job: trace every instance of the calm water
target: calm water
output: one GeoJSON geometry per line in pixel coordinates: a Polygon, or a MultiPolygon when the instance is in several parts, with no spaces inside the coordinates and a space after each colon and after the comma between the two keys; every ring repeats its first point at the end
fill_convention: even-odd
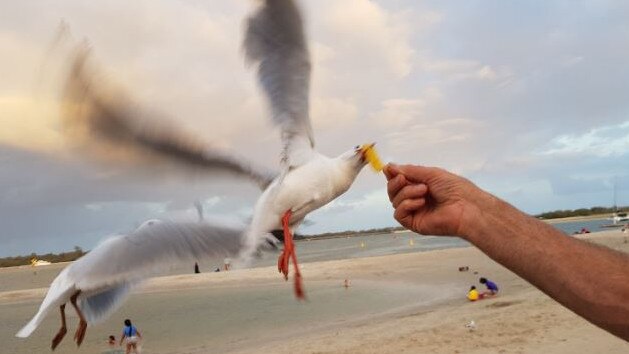
{"type": "MultiPolygon", "coordinates": [[[[427,251],[433,250],[468,246],[468,243],[458,238],[449,237],[422,236],[409,232],[389,234],[374,234],[370,235],[307,241],[299,241],[297,245],[300,262],[311,262],[376,256],[427,251]]],[[[273,265],[276,260],[262,260],[256,263],[256,266],[264,266],[273,265]]]]}
{"type": "MultiPolygon", "coordinates": [[[[469,243],[458,238],[451,237],[422,236],[408,232],[390,234],[376,234],[346,238],[339,238],[297,242],[298,256],[301,263],[343,259],[429,251],[434,250],[469,246],[469,243]]],[[[24,267],[5,269],[0,269],[0,291],[47,287],[65,265],[53,265],[40,268],[24,267]]],[[[567,234],[572,234],[584,227],[593,232],[611,229],[600,227],[611,222],[606,219],[592,220],[558,223],[552,225],[567,234]]],[[[215,267],[222,267],[223,259],[206,259],[199,262],[200,267],[202,272],[212,271],[215,267]]],[[[275,265],[277,261],[276,255],[269,254],[253,263],[253,267],[258,267],[275,265]]],[[[184,274],[193,272],[193,264],[188,267],[178,267],[165,274],[184,274]]]]}
{"type": "Polygon", "coordinates": [[[608,225],[611,224],[611,220],[603,218],[604,219],[598,219],[579,221],[564,222],[560,223],[556,223],[551,226],[553,226],[568,234],[572,234],[579,231],[583,228],[585,228],[592,232],[611,230],[616,229],[614,228],[601,227],[604,225],[608,225]]]}

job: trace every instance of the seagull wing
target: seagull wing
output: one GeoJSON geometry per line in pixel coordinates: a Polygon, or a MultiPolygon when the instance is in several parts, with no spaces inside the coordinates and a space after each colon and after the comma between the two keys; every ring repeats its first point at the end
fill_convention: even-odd
{"type": "Polygon", "coordinates": [[[77,289],[98,289],[141,280],[182,264],[191,264],[198,260],[214,257],[232,257],[238,255],[241,248],[242,237],[245,226],[230,226],[207,222],[182,222],[150,220],[128,235],[120,235],[109,238],[76,262],[69,273],[72,278],[77,280],[77,289]]]}
{"type": "Polygon", "coordinates": [[[295,3],[290,0],[265,0],[263,6],[248,19],[244,44],[245,55],[248,62],[257,65],[259,81],[270,103],[274,123],[280,126],[283,146],[282,163],[285,168],[296,167],[308,161],[314,154],[314,141],[309,114],[309,88],[311,65],[300,12],[295,3]]]}
{"type": "Polygon", "coordinates": [[[124,282],[119,285],[107,289],[101,292],[85,297],[80,298],[79,302],[79,306],[87,322],[91,325],[97,324],[103,322],[121,306],[128,297],[134,286],[138,285],[141,281],[136,281],[132,282],[124,282]]]}
{"type": "Polygon", "coordinates": [[[252,179],[263,189],[271,182],[277,173],[254,166],[243,159],[232,155],[207,148],[190,137],[185,135],[160,115],[133,105],[122,90],[107,86],[103,80],[98,80],[96,71],[89,61],[91,51],[85,46],[80,46],[72,59],[64,94],[64,108],[63,115],[65,132],[74,142],[78,142],[82,152],[88,151],[98,158],[111,162],[129,162],[133,165],[148,168],[155,166],[152,162],[156,159],[175,161],[184,166],[204,170],[229,172],[252,179]]]}
{"type": "MultiPolygon", "coordinates": [[[[36,329],[48,312],[66,302],[76,290],[81,290],[83,295],[79,297],[81,308],[90,324],[98,323],[108,318],[127,298],[131,289],[145,279],[180,265],[190,265],[199,260],[215,257],[232,257],[240,255],[242,236],[246,226],[221,225],[215,222],[181,222],[150,220],[129,234],[110,237],[84,256],[66,267],[53,282],[38,312],[29,323],[15,335],[19,337],[27,337],[36,329]]],[[[270,235],[266,237],[269,241],[273,240],[270,235]]]]}
{"type": "Polygon", "coordinates": [[[39,309],[35,316],[16,334],[16,337],[25,338],[29,336],[40,324],[49,312],[54,309],[58,309],[60,305],[65,304],[75,291],[74,283],[68,275],[69,265],[53,280],[39,309]]]}

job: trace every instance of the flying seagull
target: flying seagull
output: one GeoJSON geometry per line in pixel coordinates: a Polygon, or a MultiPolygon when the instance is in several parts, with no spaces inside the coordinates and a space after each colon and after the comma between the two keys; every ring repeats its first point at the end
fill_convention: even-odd
{"type": "MultiPolygon", "coordinates": [[[[79,324],[74,336],[77,346],[81,345],[85,335],[87,326],[102,322],[121,306],[133,288],[149,277],[178,265],[187,264],[206,257],[232,257],[238,255],[241,249],[241,240],[245,227],[241,225],[230,225],[223,223],[203,221],[197,222],[179,222],[163,220],[149,220],[129,234],[110,237],[85,255],[62,270],[52,283],[36,315],[15,335],[20,338],[28,337],[39,325],[50,311],[59,308],[61,316],[61,327],[53,339],[51,347],[54,351],[67,333],[65,311],[66,303],[70,303],[79,317],[79,324]]],[[[277,240],[268,234],[269,243],[263,245],[271,248],[277,240]]]]}
{"type": "Polygon", "coordinates": [[[279,127],[282,146],[280,157],[280,171],[272,171],[255,165],[240,156],[207,147],[179,131],[161,115],[133,104],[128,99],[129,95],[98,80],[94,67],[89,65],[89,47],[83,46],[75,53],[65,91],[65,131],[73,141],[82,143],[80,151],[107,160],[133,159],[133,166],[156,167],[158,161],[178,161],[182,167],[201,169],[209,172],[224,171],[247,178],[256,183],[263,191],[255,206],[251,222],[243,239],[241,258],[248,259],[265,240],[265,234],[277,230],[283,234],[284,250],[278,260],[278,270],[288,279],[290,260],[295,268],[295,293],[298,298],[305,298],[291,232],[302,223],[306,215],[330,202],[348,190],[366,163],[366,157],[373,153],[373,144],[358,145],[336,157],[328,157],[316,151],[309,113],[309,98],[311,62],[299,7],[291,0],[265,0],[248,20],[243,47],[246,60],[257,68],[258,79],[270,107],[272,122],[279,127]]]}
{"type": "MultiPolygon", "coordinates": [[[[336,157],[330,158],[316,151],[309,113],[309,97],[311,62],[299,7],[291,0],[267,0],[248,20],[244,44],[246,60],[257,66],[258,80],[270,105],[272,120],[280,128],[283,147],[281,155],[281,171],[257,201],[246,240],[254,240],[256,236],[278,228],[283,230],[285,248],[278,261],[278,270],[287,278],[291,259],[295,268],[295,293],[298,298],[304,297],[291,231],[298,226],[307,214],[327,204],[347,191],[361,170],[366,164],[366,155],[374,144],[358,146],[336,157]]],[[[249,250],[255,250],[255,243],[251,243],[249,250]]]]}

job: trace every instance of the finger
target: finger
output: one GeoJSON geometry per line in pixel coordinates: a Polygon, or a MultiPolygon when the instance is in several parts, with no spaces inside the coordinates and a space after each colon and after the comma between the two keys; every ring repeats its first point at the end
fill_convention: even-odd
{"type": "Polygon", "coordinates": [[[392,201],[391,201],[394,208],[396,208],[405,200],[410,199],[414,199],[423,198],[427,195],[428,187],[424,184],[408,184],[401,189],[394,197],[392,201]]]}
{"type": "Polygon", "coordinates": [[[385,175],[388,180],[390,180],[399,174],[399,169],[398,169],[396,164],[392,163],[388,163],[384,168],[383,170],[385,175]]]}
{"type": "Polygon", "coordinates": [[[426,198],[419,198],[417,199],[408,199],[403,201],[395,210],[394,214],[394,218],[404,226],[410,226],[410,219],[415,212],[421,208],[426,204],[426,198]]]}
{"type": "Polygon", "coordinates": [[[398,174],[403,174],[406,178],[408,180],[412,182],[425,182],[429,179],[431,175],[435,173],[436,169],[431,167],[427,167],[419,165],[395,165],[398,174]]]}
{"type": "Polygon", "coordinates": [[[393,199],[403,187],[409,184],[405,177],[402,175],[398,175],[389,181],[387,185],[387,190],[390,201],[394,200],[393,199]]]}

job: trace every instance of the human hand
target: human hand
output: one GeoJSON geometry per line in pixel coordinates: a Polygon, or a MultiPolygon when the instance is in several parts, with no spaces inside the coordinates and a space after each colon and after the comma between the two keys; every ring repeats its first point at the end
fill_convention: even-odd
{"type": "Polygon", "coordinates": [[[410,165],[401,165],[389,164],[383,169],[388,181],[388,192],[389,198],[395,210],[394,217],[401,225],[413,231],[423,234],[460,236],[465,238],[469,234],[469,229],[474,221],[479,219],[481,214],[478,202],[487,198],[486,194],[472,183],[466,179],[438,168],[410,165]]]}

